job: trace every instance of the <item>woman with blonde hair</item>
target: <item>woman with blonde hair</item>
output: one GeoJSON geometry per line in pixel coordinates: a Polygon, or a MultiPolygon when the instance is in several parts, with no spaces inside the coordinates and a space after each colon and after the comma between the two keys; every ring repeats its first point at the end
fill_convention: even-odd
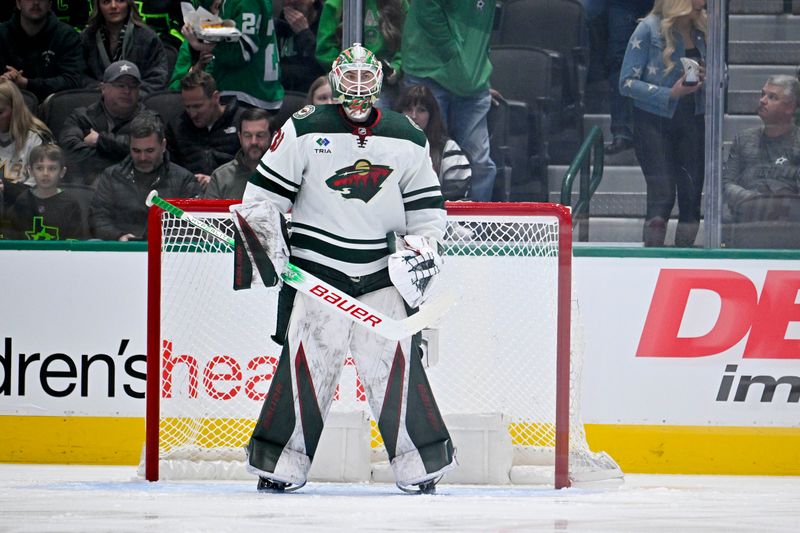
{"type": "Polygon", "coordinates": [[[675,237],[675,246],[692,247],[699,227],[701,198],[704,180],[704,117],[703,62],[706,52],[707,19],[704,0],[656,0],[653,9],[639,24],[630,38],[620,74],[620,94],[633,99],[634,150],[645,177],[647,188],[647,207],[643,234],[644,246],[664,246],[667,224],[677,196],[679,214],[675,237]],[[693,63],[700,67],[687,67],[693,63]]]}
{"type": "Polygon", "coordinates": [[[31,113],[25,103],[21,92],[13,82],[0,78],[0,179],[0,229],[0,239],[5,225],[4,215],[20,195],[27,190],[34,182],[28,171],[28,156],[33,148],[44,143],[52,141],[52,134],[45,124],[31,113]]]}

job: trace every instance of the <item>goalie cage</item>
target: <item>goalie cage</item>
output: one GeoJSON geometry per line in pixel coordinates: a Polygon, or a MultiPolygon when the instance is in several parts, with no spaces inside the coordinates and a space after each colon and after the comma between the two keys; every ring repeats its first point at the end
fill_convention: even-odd
{"type": "MultiPolygon", "coordinates": [[[[445,477],[445,482],[505,484],[554,484],[558,489],[582,482],[620,480],[623,474],[610,455],[589,450],[579,412],[581,350],[570,350],[571,333],[574,346],[581,347],[580,328],[572,328],[571,281],[571,217],[568,209],[557,204],[448,202],[445,265],[439,289],[455,291],[456,303],[434,328],[424,331],[425,366],[438,404],[453,438],[460,467],[445,477]]],[[[232,248],[156,207],[149,214],[147,381],[146,441],[138,473],[148,479],[227,479],[252,476],[245,472],[243,448],[250,436],[281,349],[269,339],[274,327],[276,293],[260,289],[233,291],[232,248]]],[[[351,359],[345,358],[342,376],[309,479],[351,481],[393,481],[377,427],[371,419],[364,394],[351,359]]],[[[231,234],[228,201],[177,200],[175,205],[231,234]]]]}

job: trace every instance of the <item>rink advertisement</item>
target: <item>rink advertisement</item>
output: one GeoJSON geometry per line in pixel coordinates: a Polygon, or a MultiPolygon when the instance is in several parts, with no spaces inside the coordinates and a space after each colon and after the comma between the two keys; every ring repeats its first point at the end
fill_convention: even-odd
{"type": "MultiPolygon", "coordinates": [[[[787,254],[742,255],[703,253],[661,258],[628,252],[621,257],[577,250],[573,268],[573,290],[578,302],[577,331],[583,353],[582,411],[591,447],[608,451],[628,472],[765,473],[800,473],[800,258],[787,254]]],[[[137,462],[144,438],[146,299],[146,256],[143,245],[120,247],[97,245],[73,251],[61,249],[27,250],[0,248],[0,270],[5,281],[0,331],[0,461],[31,462],[66,461],[128,464],[137,462]]],[[[242,367],[241,384],[228,383],[225,377],[232,369],[224,361],[198,375],[198,389],[215,395],[262,396],[278,354],[265,349],[261,363],[242,367]]]]}

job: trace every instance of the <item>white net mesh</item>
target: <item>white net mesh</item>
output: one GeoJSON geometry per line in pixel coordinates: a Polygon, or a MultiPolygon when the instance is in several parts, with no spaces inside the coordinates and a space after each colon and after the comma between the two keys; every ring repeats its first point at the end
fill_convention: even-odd
{"type": "MultiPolygon", "coordinates": [[[[501,416],[513,448],[514,482],[552,482],[552,465],[544,469],[551,474],[529,476],[525,468],[552,464],[555,434],[557,307],[559,260],[559,221],[556,217],[533,214],[522,216],[450,214],[445,245],[445,273],[438,289],[457,294],[456,304],[426,337],[428,341],[425,364],[441,413],[470,418],[493,413],[501,416]]],[[[274,329],[276,294],[262,290],[233,291],[233,250],[165,212],[162,216],[161,289],[161,389],[159,435],[160,477],[234,477],[242,471],[243,447],[251,433],[281,350],[268,338],[274,329]]],[[[608,455],[589,451],[579,414],[580,357],[573,355],[570,380],[570,478],[574,481],[614,478],[622,474],[608,455]]],[[[351,359],[347,357],[332,411],[368,410],[366,399],[351,359]]],[[[231,232],[227,216],[192,213],[231,232]]],[[[370,448],[380,450],[383,443],[373,422],[370,448]]]]}

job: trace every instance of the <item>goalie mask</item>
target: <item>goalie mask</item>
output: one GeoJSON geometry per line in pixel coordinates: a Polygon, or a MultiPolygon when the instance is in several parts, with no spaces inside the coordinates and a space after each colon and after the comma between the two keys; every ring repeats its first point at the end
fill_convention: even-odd
{"type": "Polygon", "coordinates": [[[366,120],[380,92],[382,83],[382,69],[380,61],[376,59],[373,53],[358,43],[354,43],[352,47],[343,50],[333,63],[329,77],[333,98],[343,106],[345,112],[350,119],[357,122],[366,120]]]}

